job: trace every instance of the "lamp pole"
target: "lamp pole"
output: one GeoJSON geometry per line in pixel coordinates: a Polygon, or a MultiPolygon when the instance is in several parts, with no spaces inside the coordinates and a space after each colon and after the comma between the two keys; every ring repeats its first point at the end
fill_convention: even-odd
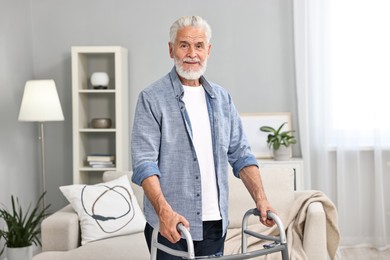
{"type": "MultiPolygon", "coordinates": [[[[45,148],[44,135],[44,123],[42,122],[38,122],[39,126],[40,133],[39,137],[41,149],[41,171],[42,189],[42,193],[46,192],[46,178],[45,159],[45,151],[44,146],[45,148]]],[[[42,205],[42,209],[45,209],[46,207],[46,195],[47,194],[43,195],[42,205]]]]}

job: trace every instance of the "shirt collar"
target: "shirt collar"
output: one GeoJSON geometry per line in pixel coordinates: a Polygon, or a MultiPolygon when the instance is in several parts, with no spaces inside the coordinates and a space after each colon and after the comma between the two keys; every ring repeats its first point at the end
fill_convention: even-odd
{"type": "MultiPolygon", "coordinates": [[[[177,98],[182,96],[184,94],[184,90],[182,86],[182,84],[177,73],[175,65],[170,72],[169,74],[171,79],[172,84],[175,95],[177,98]]],[[[203,75],[202,77],[201,75],[200,82],[203,86],[206,92],[209,96],[211,98],[215,98],[215,95],[213,89],[211,85],[206,79],[203,75]]]]}

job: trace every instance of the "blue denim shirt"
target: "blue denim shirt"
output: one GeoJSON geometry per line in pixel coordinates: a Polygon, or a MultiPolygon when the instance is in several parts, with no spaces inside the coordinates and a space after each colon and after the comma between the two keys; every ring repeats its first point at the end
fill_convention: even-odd
{"type": "MultiPolygon", "coordinates": [[[[174,211],[184,216],[190,223],[190,232],[194,240],[203,240],[202,217],[202,202],[201,177],[197,157],[192,141],[191,125],[183,100],[184,90],[174,67],[171,72],[142,91],[138,97],[132,134],[132,154],[133,172],[132,181],[140,186],[145,178],[154,175],[158,175],[164,196],[174,211]]],[[[219,205],[225,234],[228,224],[228,182],[229,162],[233,169],[233,173],[238,177],[239,171],[244,167],[258,164],[251,151],[244,133],[240,118],[230,96],[225,89],[201,77],[201,83],[205,89],[212,136],[215,170],[219,194],[219,205]]],[[[154,227],[159,220],[149,200],[145,196],[144,203],[144,213],[149,224],[154,227]]]]}

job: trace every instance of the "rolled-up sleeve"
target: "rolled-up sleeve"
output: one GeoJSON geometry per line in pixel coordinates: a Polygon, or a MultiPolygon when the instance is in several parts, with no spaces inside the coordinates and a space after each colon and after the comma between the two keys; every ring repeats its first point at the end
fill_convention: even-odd
{"type": "Polygon", "coordinates": [[[244,132],[240,116],[235,107],[233,103],[230,103],[231,109],[231,136],[228,154],[228,158],[231,165],[233,169],[233,172],[236,177],[239,177],[239,173],[242,168],[252,165],[258,166],[257,160],[251,151],[250,145],[244,132]]]}

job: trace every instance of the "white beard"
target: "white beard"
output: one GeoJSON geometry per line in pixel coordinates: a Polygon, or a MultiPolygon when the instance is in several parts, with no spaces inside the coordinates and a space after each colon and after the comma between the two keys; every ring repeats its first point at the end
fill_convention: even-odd
{"type": "Polygon", "coordinates": [[[182,63],[187,59],[183,59],[183,61],[181,61],[176,58],[174,58],[174,61],[178,75],[185,79],[190,80],[196,80],[200,78],[204,73],[206,71],[207,65],[207,58],[202,64],[201,62],[199,70],[196,71],[192,70],[187,71],[183,69],[182,63]]]}

